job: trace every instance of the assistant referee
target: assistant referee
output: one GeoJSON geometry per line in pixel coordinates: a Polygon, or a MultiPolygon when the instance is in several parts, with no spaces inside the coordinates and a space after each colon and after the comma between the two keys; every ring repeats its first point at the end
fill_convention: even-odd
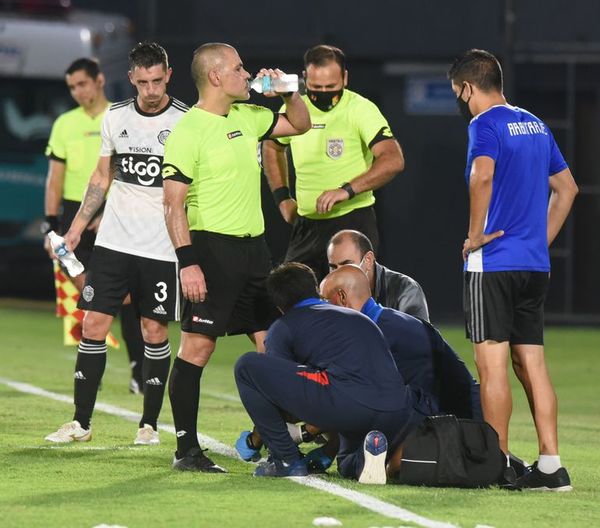
{"type": "MultiPolygon", "coordinates": [[[[46,235],[51,229],[62,235],[67,231],[79,209],[91,174],[95,169],[101,145],[101,125],[106,111],[110,105],[104,90],[106,80],[97,61],[85,57],[74,60],[66,69],[65,80],[70,93],[78,107],[61,114],[54,123],[45,153],[49,161],[45,190],[45,220],[41,230],[46,235]]],[[[131,369],[130,392],[135,393],[143,392],[142,368],[144,345],[141,333],[139,315],[131,304],[124,304],[121,310],[121,332],[126,343],[131,369]]],[[[81,235],[81,240],[74,252],[87,271],[104,205],[81,235]]],[[[85,283],[85,273],[70,279],[80,293],[85,283]]],[[[55,259],[48,237],[44,237],[44,246],[50,257],[55,259]]]]}
{"type": "MultiPolygon", "coordinates": [[[[233,103],[249,98],[249,74],[244,68],[237,51],[228,44],[211,43],[200,46],[194,53],[191,72],[199,94],[198,102],[179,122],[167,140],[163,164],[165,214],[168,229],[179,260],[182,291],[184,295],[181,346],[172,369],[169,391],[177,435],[177,448],[173,468],[181,470],[216,472],[224,471],[201,452],[196,433],[201,375],[213,352],[217,338],[226,334],[247,334],[260,350],[264,350],[264,336],[276,313],[266,293],[265,282],[271,267],[270,257],[263,234],[264,228],[260,197],[260,170],[257,154],[258,142],[265,138],[302,134],[310,128],[310,119],[306,106],[297,93],[283,95],[287,109],[286,114],[278,114],[260,106],[233,103]]],[[[283,72],[263,69],[258,75],[278,76],[283,72]]]]}

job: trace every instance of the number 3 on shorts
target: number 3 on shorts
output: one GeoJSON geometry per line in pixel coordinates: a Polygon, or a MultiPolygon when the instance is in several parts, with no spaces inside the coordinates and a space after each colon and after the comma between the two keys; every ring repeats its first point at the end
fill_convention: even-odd
{"type": "Polygon", "coordinates": [[[166,283],[161,281],[156,284],[158,291],[154,293],[155,299],[159,302],[164,302],[167,298],[167,285],[166,283]]]}

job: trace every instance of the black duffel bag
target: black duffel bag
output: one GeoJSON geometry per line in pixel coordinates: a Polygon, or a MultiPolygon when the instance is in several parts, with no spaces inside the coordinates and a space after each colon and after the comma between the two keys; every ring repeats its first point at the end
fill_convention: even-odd
{"type": "Polygon", "coordinates": [[[394,477],[394,481],[401,484],[474,488],[485,487],[501,482],[506,465],[506,458],[499,446],[498,435],[488,423],[465,419],[458,419],[453,415],[429,417],[414,431],[404,441],[401,467],[394,477]]]}

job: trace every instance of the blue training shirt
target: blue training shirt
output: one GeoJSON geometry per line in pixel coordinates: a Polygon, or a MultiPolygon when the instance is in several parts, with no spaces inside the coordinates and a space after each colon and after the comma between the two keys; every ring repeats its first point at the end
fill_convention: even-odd
{"type": "Polygon", "coordinates": [[[333,305],[317,299],[308,299],[298,304],[270,326],[265,342],[266,354],[325,371],[332,385],[346,396],[374,410],[391,411],[412,408],[412,394],[399,373],[381,331],[369,318],[357,311],[333,305]]]}
{"type": "Polygon", "coordinates": [[[504,234],[478,250],[470,253],[465,264],[465,271],[550,271],[550,264],[547,239],[547,212],[549,192],[549,177],[565,169],[567,165],[548,127],[538,118],[526,110],[508,105],[497,105],[472,118],[468,130],[469,142],[467,158],[466,177],[468,186],[473,160],[480,156],[488,156],[495,161],[492,193],[484,231],[486,235],[502,229],[504,234]]]}
{"type": "Polygon", "coordinates": [[[462,360],[446,342],[431,324],[405,313],[390,308],[386,308],[375,302],[374,298],[369,298],[360,310],[377,324],[388,343],[394,361],[405,382],[415,389],[420,389],[430,397],[439,411],[454,414],[459,417],[481,419],[478,385],[462,360]]]}

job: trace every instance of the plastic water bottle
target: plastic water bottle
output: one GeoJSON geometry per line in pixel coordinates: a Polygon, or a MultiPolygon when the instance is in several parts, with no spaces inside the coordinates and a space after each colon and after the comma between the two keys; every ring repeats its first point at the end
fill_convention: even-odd
{"type": "Polygon", "coordinates": [[[68,250],[63,237],[57,235],[54,231],[50,231],[48,235],[52,247],[55,254],[59,260],[66,268],[71,277],[75,277],[84,272],[84,266],[76,257],[74,253],[68,250]]]}
{"type": "Polygon", "coordinates": [[[281,93],[297,92],[299,88],[298,75],[294,74],[285,74],[278,78],[274,78],[267,76],[253,79],[250,83],[250,88],[254,90],[258,93],[272,92],[281,93]]]}

